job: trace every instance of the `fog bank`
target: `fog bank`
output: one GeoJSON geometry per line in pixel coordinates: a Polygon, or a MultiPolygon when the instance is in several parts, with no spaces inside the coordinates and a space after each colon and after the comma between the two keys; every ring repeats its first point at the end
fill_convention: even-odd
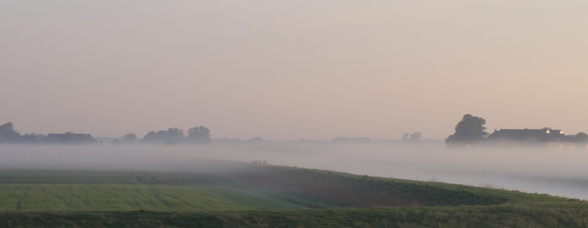
{"type": "Polygon", "coordinates": [[[197,146],[32,146],[0,145],[0,169],[128,170],[147,171],[177,171],[181,172],[202,171],[202,162],[217,160],[225,160],[249,162],[253,160],[265,160],[270,164],[332,170],[364,175],[442,182],[501,188],[536,193],[544,193],[575,198],[588,199],[588,169],[584,162],[588,159],[588,150],[557,150],[529,148],[448,150],[443,144],[409,145],[392,145],[356,144],[336,145],[327,143],[321,144],[286,143],[263,143],[257,144],[197,146]]]}

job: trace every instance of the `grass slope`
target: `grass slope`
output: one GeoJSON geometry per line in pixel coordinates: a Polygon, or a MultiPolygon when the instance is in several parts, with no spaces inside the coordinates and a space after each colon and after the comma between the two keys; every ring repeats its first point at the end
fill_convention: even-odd
{"type": "Polygon", "coordinates": [[[501,194],[497,191],[486,191],[482,189],[458,185],[444,185],[433,183],[363,176],[320,170],[301,169],[289,167],[267,166],[250,166],[241,171],[230,173],[232,177],[249,185],[258,186],[262,189],[271,190],[275,192],[286,192],[309,196],[344,206],[358,207],[391,206],[409,207],[418,206],[446,206],[469,205],[493,205],[502,204],[513,200],[512,194],[501,194]]]}
{"type": "Polygon", "coordinates": [[[588,227],[588,202],[545,195],[459,185],[362,176],[328,171],[261,165],[240,165],[238,169],[230,169],[209,173],[102,172],[32,171],[0,171],[0,216],[0,227],[244,227],[588,227]]]}

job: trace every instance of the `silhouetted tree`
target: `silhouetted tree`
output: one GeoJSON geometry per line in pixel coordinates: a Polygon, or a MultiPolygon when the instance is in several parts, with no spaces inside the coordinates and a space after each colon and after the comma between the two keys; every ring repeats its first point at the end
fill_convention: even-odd
{"type": "Polygon", "coordinates": [[[167,136],[171,138],[169,139],[181,141],[185,138],[184,133],[184,131],[180,129],[176,128],[169,128],[166,132],[167,136]]]}
{"type": "Polygon", "coordinates": [[[14,125],[10,122],[7,123],[3,125],[0,125],[0,143],[39,143],[43,137],[43,135],[41,134],[33,134],[35,133],[21,135],[19,132],[14,129],[14,125]]]}
{"type": "Polygon", "coordinates": [[[5,124],[0,126],[0,142],[12,142],[10,143],[18,142],[20,135],[20,133],[15,130],[13,124],[14,123],[9,122],[5,124]]]}
{"type": "Polygon", "coordinates": [[[575,139],[576,137],[576,142],[584,143],[588,143],[588,134],[587,134],[583,132],[579,132],[578,134],[577,132],[575,139]]]}
{"type": "Polygon", "coordinates": [[[164,143],[170,141],[177,142],[181,142],[185,140],[184,133],[183,135],[183,130],[176,128],[170,128],[166,131],[161,130],[157,132],[153,131],[149,132],[143,139],[142,141],[148,143],[164,143]]]}
{"type": "Polygon", "coordinates": [[[421,139],[421,133],[419,132],[415,132],[411,134],[410,133],[410,138],[408,140],[412,142],[419,142],[421,139]]]}
{"type": "Polygon", "coordinates": [[[407,141],[409,138],[409,133],[405,133],[403,136],[403,141],[407,141]]]}
{"type": "Polygon", "coordinates": [[[136,139],[137,141],[137,136],[135,134],[131,133],[130,134],[126,134],[123,139],[123,142],[127,144],[131,144],[135,143],[136,139]]]}
{"type": "Polygon", "coordinates": [[[484,126],[486,123],[485,119],[475,116],[470,115],[472,114],[467,114],[463,116],[461,121],[456,125],[454,134],[449,136],[445,141],[447,145],[468,145],[474,142],[484,140],[488,133],[484,131],[487,129],[484,126]]]}
{"type": "Polygon", "coordinates": [[[210,144],[210,130],[203,126],[199,126],[201,127],[195,127],[188,130],[188,134],[187,138],[189,142],[201,144],[210,144]]]}

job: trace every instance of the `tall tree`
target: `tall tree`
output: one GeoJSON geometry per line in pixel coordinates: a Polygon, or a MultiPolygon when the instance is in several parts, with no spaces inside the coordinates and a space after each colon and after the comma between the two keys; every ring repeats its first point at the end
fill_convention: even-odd
{"type": "Polygon", "coordinates": [[[576,134],[576,142],[584,143],[588,143],[588,134],[587,134],[583,132],[580,132],[576,134]]]}
{"type": "Polygon", "coordinates": [[[201,127],[195,127],[188,130],[188,134],[187,139],[191,142],[201,144],[210,144],[210,130],[203,126],[199,126],[201,127]]]}
{"type": "Polygon", "coordinates": [[[133,144],[137,140],[137,136],[135,134],[131,133],[130,134],[126,134],[123,139],[123,142],[129,144],[133,144]]]}
{"type": "Polygon", "coordinates": [[[456,125],[454,134],[449,136],[445,141],[447,145],[468,145],[474,142],[484,140],[488,134],[486,131],[485,133],[486,127],[483,126],[486,124],[486,120],[480,117],[474,116],[470,114],[467,114],[463,116],[461,121],[456,125]]]}
{"type": "Polygon", "coordinates": [[[9,122],[8,123],[1,125],[0,126],[0,142],[16,142],[19,140],[20,134],[20,133],[15,130],[13,124],[14,123],[9,122]]]}
{"type": "Polygon", "coordinates": [[[151,143],[162,143],[170,141],[177,142],[181,142],[185,140],[185,136],[184,135],[183,130],[176,128],[170,128],[166,131],[161,130],[157,132],[153,131],[151,131],[143,138],[142,142],[151,143]]]}
{"type": "Polygon", "coordinates": [[[408,140],[412,142],[419,142],[421,139],[421,133],[419,132],[415,132],[411,134],[410,133],[410,138],[408,140]]]}

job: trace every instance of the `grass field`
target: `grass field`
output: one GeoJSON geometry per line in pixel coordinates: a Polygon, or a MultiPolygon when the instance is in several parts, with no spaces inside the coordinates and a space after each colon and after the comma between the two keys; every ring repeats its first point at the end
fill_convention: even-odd
{"type": "Polygon", "coordinates": [[[221,211],[299,209],[318,208],[328,208],[329,205],[301,199],[294,201],[268,195],[250,191],[218,187],[173,186],[165,185],[89,184],[84,185],[76,184],[1,184],[0,189],[0,211],[130,211],[137,210],[160,211],[221,211]]]}
{"type": "Polygon", "coordinates": [[[588,202],[545,195],[459,185],[372,177],[327,171],[265,165],[239,164],[234,168],[191,173],[132,172],[20,170],[0,170],[0,227],[234,227],[588,227],[588,202]]]}

